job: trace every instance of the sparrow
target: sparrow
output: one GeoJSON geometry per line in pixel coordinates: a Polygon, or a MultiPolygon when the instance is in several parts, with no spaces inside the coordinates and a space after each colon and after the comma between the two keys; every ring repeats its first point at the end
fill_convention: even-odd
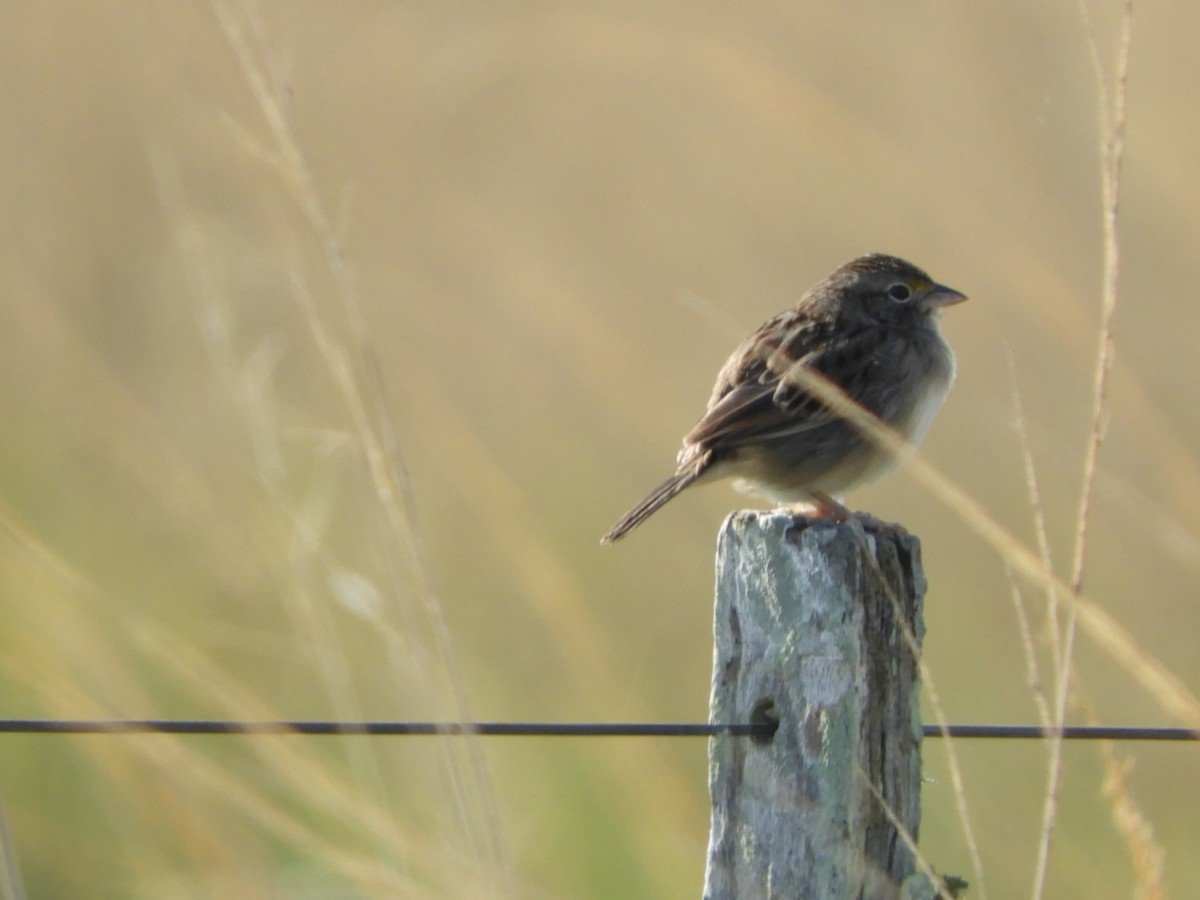
{"type": "Polygon", "coordinates": [[[873,253],[847,262],[807,291],[795,306],[771,318],[740,344],[721,368],[703,416],[683,440],[675,472],[626,513],[602,539],[605,544],[618,540],[690,485],[732,477],[736,489],[784,505],[807,504],[813,515],[843,521],[851,515],[841,503],[846,491],[877,478],[896,467],[903,459],[874,441],[815,395],[814,381],[828,385],[902,435],[914,447],[923,438],[956,377],[955,355],[938,328],[941,308],[967,300],[964,294],[936,282],[917,266],[894,256],[873,253]]]}

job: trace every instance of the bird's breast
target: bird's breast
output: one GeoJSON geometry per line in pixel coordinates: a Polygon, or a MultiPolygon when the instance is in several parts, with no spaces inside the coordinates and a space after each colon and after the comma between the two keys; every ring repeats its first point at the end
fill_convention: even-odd
{"type": "Polygon", "coordinates": [[[956,361],[952,349],[937,332],[926,333],[905,349],[905,358],[901,363],[905,384],[901,386],[893,404],[889,424],[906,437],[909,442],[915,445],[923,439],[952,385],[956,375],[956,361]]]}

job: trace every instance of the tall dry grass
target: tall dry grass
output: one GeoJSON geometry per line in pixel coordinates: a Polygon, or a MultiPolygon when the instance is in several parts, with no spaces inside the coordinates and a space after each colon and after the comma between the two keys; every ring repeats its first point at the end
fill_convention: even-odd
{"type": "MultiPolygon", "coordinates": [[[[667,6],[570,8],[340,5],[319,10],[230,2],[112,11],[63,1],[17,10],[1,37],[4,97],[5,292],[0,392],[6,435],[0,491],[3,692],[12,715],[702,720],[708,691],[711,535],[732,497],[716,488],[664,513],[616,552],[594,546],[601,531],[668,463],[728,345],[844,258],[872,248],[906,254],[973,299],[945,317],[962,375],[921,456],[901,474],[852,500],[921,534],[930,582],[925,668],[940,720],[1200,724],[1194,635],[1199,485],[1190,347],[1195,134],[1187,11],[1139,10],[1131,53],[1128,4],[1071,9],[930,3],[918,8],[667,6]],[[1106,110],[1099,154],[1090,111],[1106,110]]],[[[701,880],[707,824],[704,746],[671,742],[5,737],[6,892],[31,896],[695,896],[701,880]]],[[[921,857],[993,896],[1183,896],[1199,875],[1188,848],[1197,823],[1183,789],[1197,771],[1187,748],[1006,746],[928,742],[921,857]]]]}

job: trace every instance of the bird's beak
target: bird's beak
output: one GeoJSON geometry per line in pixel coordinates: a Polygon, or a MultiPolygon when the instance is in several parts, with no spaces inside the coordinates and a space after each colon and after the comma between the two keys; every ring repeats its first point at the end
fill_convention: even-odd
{"type": "Polygon", "coordinates": [[[932,308],[939,308],[956,304],[968,300],[967,296],[958,291],[941,284],[935,284],[931,292],[927,294],[924,300],[925,305],[932,308]]]}

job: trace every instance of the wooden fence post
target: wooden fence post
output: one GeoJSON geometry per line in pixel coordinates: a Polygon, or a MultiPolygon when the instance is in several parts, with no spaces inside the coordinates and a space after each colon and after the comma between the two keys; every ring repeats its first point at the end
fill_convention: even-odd
{"type": "Polygon", "coordinates": [[[917,663],[896,617],[897,603],[910,634],[919,642],[923,632],[921,604],[925,589],[918,540],[897,526],[854,521],[838,524],[786,514],[741,512],[726,520],[718,544],[714,666],[710,720],[716,722],[778,721],[773,739],[716,737],[710,743],[711,828],[704,900],[755,900],[759,898],[833,900],[934,897],[935,889],[916,869],[914,857],[892,818],[915,840],[919,823],[921,717],[917,663]]]}

